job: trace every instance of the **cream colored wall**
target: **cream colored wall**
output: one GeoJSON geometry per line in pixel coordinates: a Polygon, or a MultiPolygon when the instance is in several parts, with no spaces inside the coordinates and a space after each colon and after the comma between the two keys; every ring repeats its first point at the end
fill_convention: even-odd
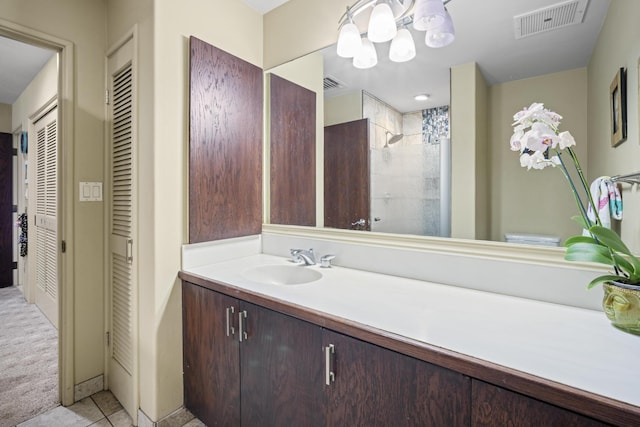
{"type": "Polygon", "coordinates": [[[491,165],[491,240],[504,241],[504,233],[543,234],[557,236],[563,240],[579,231],[576,224],[569,218],[579,214],[567,182],[559,168],[527,171],[519,165],[519,154],[510,150],[509,142],[513,132],[511,124],[515,113],[534,102],[542,102],[548,108],[564,116],[559,129],[570,131],[577,143],[575,148],[585,172],[587,172],[587,72],[586,67],[532,78],[508,82],[491,86],[489,92],[489,154],[491,165]]]}
{"type": "Polygon", "coordinates": [[[482,147],[484,126],[478,122],[483,115],[482,110],[486,108],[485,85],[475,62],[452,67],[451,72],[451,166],[452,170],[451,191],[451,237],[469,239],[475,239],[478,233],[476,221],[476,215],[478,208],[478,188],[483,188],[483,184],[476,184],[476,178],[481,178],[485,171],[478,163],[477,156],[484,155],[477,152],[478,148],[482,147]]]}
{"type": "Polygon", "coordinates": [[[11,133],[13,132],[12,123],[12,106],[8,104],[4,104],[0,103],[0,132],[11,133]]]}
{"type": "MultiPolygon", "coordinates": [[[[640,27],[637,23],[637,19],[640,14],[640,3],[636,0],[616,0],[611,2],[608,14],[599,37],[588,67],[588,173],[590,181],[600,176],[640,172],[639,109],[638,63],[640,56],[640,27]],[[616,72],[621,67],[627,68],[627,89],[628,133],[627,140],[613,149],[610,143],[610,124],[609,89],[616,72]]],[[[620,231],[623,239],[636,253],[640,253],[640,194],[632,190],[629,185],[623,185],[623,218],[620,231]]]]}
{"type": "MultiPolygon", "coordinates": [[[[321,52],[314,52],[295,61],[286,63],[268,70],[268,71],[288,80],[316,93],[316,224],[319,228],[324,226],[324,170],[323,166],[324,162],[324,121],[323,114],[324,110],[323,63],[323,58],[321,52]]],[[[266,103],[265,107],[266,117],[268,117],[268,96],[264,98],[266,103]]],[[[265,141],[269,141],[269,132],[265,132],[265,141]]],[[[265,210],[269,204],[265,203],[265,210]]],[[[268,123],[266,123],[266,129],[268,129],[268,123]]],[[[265,168],[266,174],[269,168],[265,168]]],[[[265,82],[266,87],[269,82],[265,82]]],[[[265,197],[266,202],[269,197],[265,197]]]]}
{"type": "Polygon", "coordinates": [[[321,1],[307,0],[291,0],[286,3],[264,15],[264,68],[268,69],[284,63],[335,43],[337,39],[339,18],[354,1],[348,0],[325,0],[321,1]]]}
{"type": "Polygon", "coordinates": [[[139,209],[140,224],[138,253],[139,257],[139,347],[141,362],[139,369],[140,407],[150,419],[158,420],[180,407],[183,397],[182,370],[181,289],[177,274],[181,265],[180,246],[188,241],[187,188],[188,128],[189,118],[189,36],[192,35],[262,68],[263,17],[239,0],[192,0],[186,3],[151,0],[135,6],[124,0],[108,0],[109,43],[115,43],[137,22],[140,38],[137,46],[140,57],[139,157],[138,174],[140,192],[139,209]]]}
{"type": "MultiPolygon", "coordinates": [[[[478,67],[475,68],[475,90],[476,88],[475,107],[476,112],[475,123],[475,137],[476,141],[475,152],[475,239],[488,240],[489,236],[490,219],[491,215],[489,199],[491,190],[490,185],[490,170],[489,166],[490,154],[488,148],[489,144],[488,137],[488,88],[483,76],[478,67]]],[[[454,167],[452,173],[457,173],[454,167]]]]}
{"type": "Polygon", "coordinates": [[[357,91],[325,99],[324,120],[326,126],[362,119],[363,117],[363,106],[362,91],[357,91]]]}
{"type": "MultiPolygon", "coordinates": [[[[104,75],[103,64],[105,40],[104,1],[69,0],[54,2],[46,0],[4,0],[0,6],[0,16],[7,21],[73,42],[75,54],[75,100],[63,100],[73,107],[74,123],[74,162],[66,165],[66,173],[72,174],[75,186],[64,189],[72,192],[72,211],[63,213],[68,217],[73,216],[73,241],[66,241],[73,253],[73,271],[67,272],[75,291],[73,310],[74,324],[65,326],[73,329],[75,348],[74,383],[78,383],[101,374],[103,370],[103,256],[103,216],[102,203],[78,203],[78,181],[103,181],[103,111],[104,75]]],[[[63,286],[70,286],[68,281],[63,286]]]]}

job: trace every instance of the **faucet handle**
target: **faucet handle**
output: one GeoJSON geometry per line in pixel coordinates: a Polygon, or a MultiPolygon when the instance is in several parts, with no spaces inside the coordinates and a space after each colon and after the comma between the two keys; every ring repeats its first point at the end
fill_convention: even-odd
{"type": "Polygon", "coordinates": [[[328,254],[323,256],[322,256],[320,260],[320,267],[323,268],[331,268],[331,259],[332,261],[335,257],[336,256],[332,254],[328,254]]]}
{"type": "Polygon", "coordinates": [[[301,263],[302,261],[298,255],[299,254],[304,251],[301,249],[297,249],[293,248],[289,250],[292,257],[290,260],[291,262],[296,263],[301,263]]]}

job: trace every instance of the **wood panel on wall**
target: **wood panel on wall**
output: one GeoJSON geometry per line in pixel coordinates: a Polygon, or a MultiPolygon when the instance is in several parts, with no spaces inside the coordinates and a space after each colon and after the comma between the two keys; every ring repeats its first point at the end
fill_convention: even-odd
{"type": "Polygon", "coordinates": [[[13,248],[12,241],[13,233],[12,186],[13,154],[12,135],[8,133],[0,133],[0,287],[13,286],[13,248]]]}
{"type": "Polygon", "coordinates": [[[262,143],[263,121],[263,70],[195,37],[190,37],[190,81],[189,178],[189,242],[194,243],[261,233],[262,215],[262,143]]]}
{"type": "Polygon", "coordinates": [[[316,93],[270,73],[270,219],[270,223],[291,225],[316,226],[316,168],[315,163],[316,137],[316,93]]]}

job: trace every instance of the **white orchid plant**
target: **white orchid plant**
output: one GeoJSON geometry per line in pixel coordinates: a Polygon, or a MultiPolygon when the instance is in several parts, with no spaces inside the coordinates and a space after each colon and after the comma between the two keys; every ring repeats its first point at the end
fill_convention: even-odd
{"type": "Polygon", "coordinates": [[[568,238],[564,244],[567,248],[565,255],[565,260],[594,262],[608,265],[613,268],[613,272],[596,278],[589,283],[588,288],[611,281],[632,286],[640,286],[640,260],[636,258],[615,232],[603,226],[598,215],[598,209],[593,209],[593,199],[576,154],[573,148],[576,144],[574,137],[567,131],[559,132],[559,126],[563,116],[544,108],[543,103],[534,103],[514,115],[513,132],[510,142],[511,150],[520,152],[520,165],[529,169],[543,169],[549,166],[558,167],[563,173],[568,182],[580,214],[573,218],[589,233],[568,238]],[[562,157],[566,152],[580,180],[577,187],[562,157]],[[590,203],[595,214],[595,221],[591,220],[587,214],[590,203]]]}

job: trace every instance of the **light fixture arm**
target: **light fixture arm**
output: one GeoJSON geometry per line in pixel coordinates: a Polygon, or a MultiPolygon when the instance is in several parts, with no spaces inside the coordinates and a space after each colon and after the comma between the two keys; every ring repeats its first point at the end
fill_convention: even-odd
{"type": "Polygon", "coordinates": [[[338,22],[341,26],[342,25],[349,20],[353,20],[353,18],[362,12],[367,8],[375,4],[378,0],[358,0],[351,6],[347,6],[346,11],[340,18],[338,22]]]}

